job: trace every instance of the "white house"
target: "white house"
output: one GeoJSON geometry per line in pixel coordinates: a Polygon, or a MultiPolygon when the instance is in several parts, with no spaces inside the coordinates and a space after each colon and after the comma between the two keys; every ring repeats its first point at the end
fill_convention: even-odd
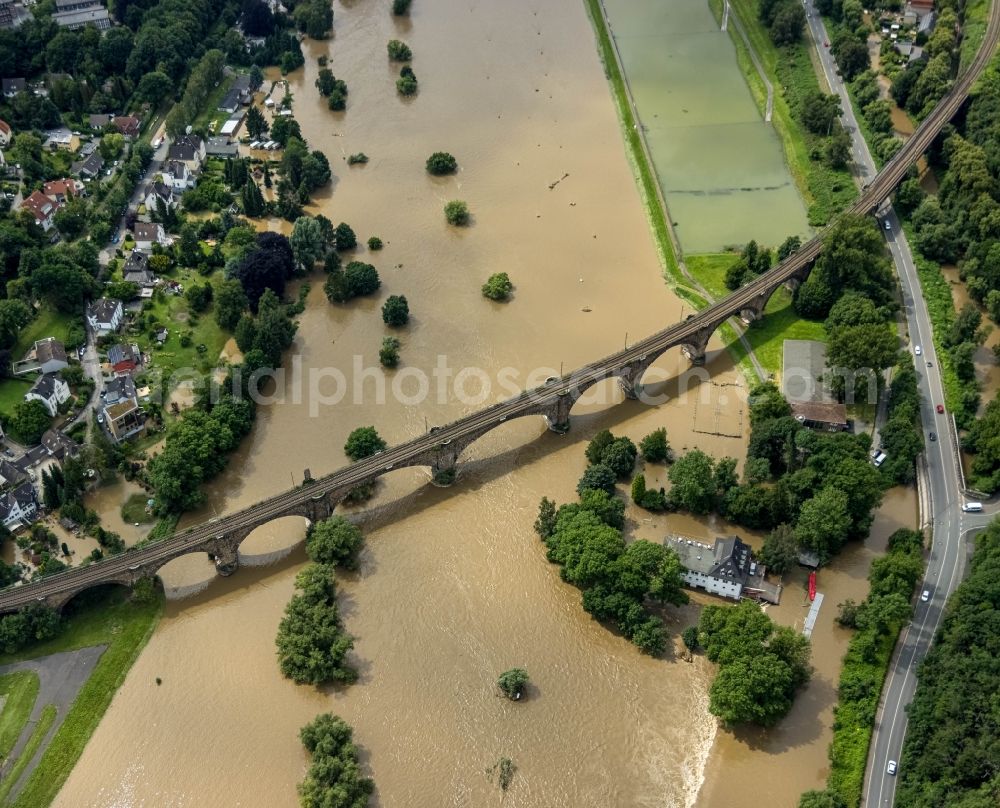
{"type": "Polygon", "coordinates": [[[735,536],[716,539],[714,547],[694,540],[679,538],[667,538],[664,543],[666,547],[675,551],[684,569],[683,580],[687,586],[700,589],[729,599],[738,600],[742,597],[750,597],[775,603],[780,601],[781,586],[766,581],[766,569],[753,558],[751,547],[735,536]]]}
{"type": "Polygon", "coordinates": [[[158,244],[162,246],[169,246],[172,242],[166,235],[162,224],[157,223],[137,222],[133,228],[133,233],[137,250],[146,253],[151,252],[153,244],[158,244]]]}
{"type": "Polygon", "coordinates": [[[52,417],[56,415],[60,405],[68,400],[71,394],[68,384],[56,374],[47,373],[38,377],[34,384],[24,396],[25,401],[37,400],[42,402],[52,417]]]}
{"type": "Polygon", "coordinates": [[[185,164],[189,170],[197,174],[200,170],[206,156],[206,147],[204,141],[196,135],[186,135],[176,139],[169,147],[167,159],[171,161],[179,161],[185,164]]]}
{"type": "Polygon", "coordinates": [[[4,148],[8,146],[12,138],[12,131],[10,126],[4,120],[0,119],[0,148],[4,148]]]}
{"type": "Polygon", "coordinates": [[[50,337],[36,341],[33,346],[25,355],[21,361],[13,363],[12,375],[20,375],[33,372],[39,372],[44,374],[55,373],[68,366],[68,360],[64,345],[53,337],[50,337]]]}
{"type": "Polygon", "coordinates": [[[88,324],[93,331],[99,336],[106,336],[117,331],[121,324],[123,316],[123,307],[120,301],[107,298],[102,298],[88,305],[86,316],[88,324]]]}
{"type": "Polygon", "coordinates": [[[177,192],[182,192],[187,189],[195,187],[195,178],[193,174],[184,163],[178,160],[169,160],[165,165],[161,174],[163,183],[177,192]]]}
{"type": "Polygon", "coordinates": [[[158,203],[161,202],[168,209],[175,207],[177,203],[171,187],[162,182],[154,182],[150,187],[144,200],[147,211],[151,214],[158,210],[158,203]]]}
{"type": "Polygon", "coordinates": [[[13,490],[0,494],[0,521],[9,530],[29,525],[33,522],[38,510],[37,498],[34,487],[30,481],[26,481],[13,490]]]}

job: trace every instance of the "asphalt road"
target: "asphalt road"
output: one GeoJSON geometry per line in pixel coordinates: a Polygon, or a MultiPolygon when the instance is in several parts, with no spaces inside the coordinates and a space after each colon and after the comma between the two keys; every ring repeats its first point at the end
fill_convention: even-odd
{"type": "MultiPolygon", "coordinates": [[[[907,709],[916,687],[916,671],[927,652],[940,623],[947,598],[961,581],[965,558],[965,539],[968,532],[986,524],[990,514],[966,514],[960,509],[965,500],[957,474],[955,459],[958,451],[948,415],[936,413],[936,405],[945,401],[933,337],[933,330],[910,248],[897,216],[887,202],[879,216],[888,245],[899,279],[911,352],[920,347],[922,354],[915,357],[921,400],[921,421],[924,429],[933,539],[925,576],[919,591],[930,591],[928,602],[917,601],[912,622],[906,627],[896,648],[885,683],[870,748],[862,802],[869,807],[894,805],[896,777],[887,773],[888,761],[893,760],[899,764],[907,725],[907,709]],[[928,439],[933,432],[937,440],[928,439]]],[[[846,88],[837,73],[834,58],[825,43],[830,41],[822,21],[811,2],[806,3],[808,22],[821,64],[831,89],[841,98],[842,121],[851,138],[853,158],[860,181],[865,185],[876,173],[876,167],[858,125],[846,88]]]]}

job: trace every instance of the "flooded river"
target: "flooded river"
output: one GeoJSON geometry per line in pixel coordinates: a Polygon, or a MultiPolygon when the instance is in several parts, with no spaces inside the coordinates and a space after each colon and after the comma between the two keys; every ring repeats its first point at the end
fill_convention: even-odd
{"type": "MultiPolygon", "coordinates": [[[[518,771],[504,802],[511,807],[745,805],[752,777],[773,805],[793,804],[800,789],[822,785],[835,674],[844,639],[821,618],[814,657],[819,673],[791,717],[767,742],[730,736],[706,713],[711,667],[704,660],[650,659],[583,613],[578,590],[561,582],[531,527],[541,495],[569,502],[584,465],[584,441],[602,427],[637,439],[664,425],[676,450],[699,447],[717,456],[745,454],[745,385],[716,341],[702,382],[680,397],[686,361],[672,351],[650,371],[648,392],[663,400],[655,406],[624,402],[611,381],[575,409],[571,434],[556,437],[537,418],[514,421],[470,447],[458,482],[449,491],[430,487],[426,469],[404,469],[384,479],[369,511],[356,511],[368,537],[358,573],[340,577],[341,607],[361,679],[347,688],[301,688],[280,677],[274,651],[274,634],[302,562],[303,519],[286,518],[256,531],[243,545],[243,570],[219,580],[206,557],[179,558],[161,572],[174,601],[122,686],[55,804],[61,806],[292,806],[307,763],[297,730],[321,711],[334,711],[351,723],[380,806],[482,806],[501,798],[483,771],[503,755],[514,759],[518,771]],[[526,667],[533,682],[526,701],[515,705],[495,696],[494,678],[512,665],[526,667]],[[777,760],[799,768],[786,782],[765,775],[777,760]]],[[[234,510],[346,462],[341,447],[354,427],[372,423],[391,444],[476,409],[476,386],[490,379],[489,401],[497,398],[503,369],[519,386],[605,355],[690,313],[664,286],[584,7],[576,0],[523,0],[502,4],[416,2],[411,20],[393,21],[383,3],[337,3],[334,39],[306,45],[307,65],[289,77],[296,115],[310,144],[327,152],[337,178],[313,210],[385,241],[384,251],[357,256],[376,264],[384,283],[379,298],[330,307],[315,277],[288,366],[301,369],[276,385],[284,401],[260,408],[256,427],[191,522],[234,510]],[[378,309],[387,294],[406,294],[413,316],[401,335],[403,365],[387,376],[375,368],[384,327],[378,309]],[[421,93],[405,102],[397,97],[384,43],[395,36],[411,45],[421,93]],[[316,58],[323,54],[351,90],[346,113],[331,113],[315,94],[316,58]],[[428,374],[442,362],[454,373],[469,366],[464,393],[452,383],[420,400],[418,370],[428,374]],[[483,300],[478,287],[495,271],[508,271],[517,289],[506,306],[483,300]],[[356,400],[352,390],[333,406],[332,367],[353,386],[355,357],[371,369],[356,400]],[[455,177],[431,179],[422,164],[436,150],[452,151],[462,168],[455,177]],[[448,229],[440,208],[452,197],[467,200],[475,219],[469,229],[448,229]],[[309,373],[322,368],[329,374],[317,393],[309,394],[309,373]],[[348,168],[342,156],[366,151],[369,165],[348,168]],[[384,403],[377,403],[378,379],[390,383],[384,403]]],[[[863,596],[866,561],[896,523],[913,523],[913,499],[890,500],[870,547],[848,551],[822,578],[829,618],[838,599],[863,596]]],[[[669,530],[708,539],[731,530],[726,524],[630,511],[629,535],[658,540],[669,530]]],[[[794,581],[777,618],[792,625],[804,615],[794,581]]],[[[698,604],[670,612],[674,634],[697,620],[698,604]]]]}

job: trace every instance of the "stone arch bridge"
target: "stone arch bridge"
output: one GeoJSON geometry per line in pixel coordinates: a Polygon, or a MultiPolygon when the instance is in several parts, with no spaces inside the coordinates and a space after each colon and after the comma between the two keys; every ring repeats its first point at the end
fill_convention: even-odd
{"type": "MultiPolygon", "coordinates": [[[[83,567],[76,568],[0,592],[0,613],[11,612],[38,601],[59,608],[80,592],[105,584],[132,585],[143,577],[155,575],[169,561],[190,553],[208,553],[214,557],[219,574],[231,574],[238,566],[239,545],[254,529],[276,519],[296,514],[315,521],[327,518],[353,488],[370,483],[393,470],[413,466],[429,466],[440,485],[452,481],[459,456],[471,443],[509,420],[530,416],[543,416],[553,431],[567,431],[572,407],[591,386],[616,377],[626,396],[635,398],[644,373],[665,352],[678,346],[695,365],[703,362],[709,338],[730,317],[737,316],[748,322],[761,316],[771,295],[783,284],[795,285],[805,280],[822,248],[822,232],[784,261],[739,290],[694,315],[623,350],[512,398],[488,407],[418,437],[268,499],[239,512],[186,529],[165,540],[83,567]]],[[[891,161],[865,189],[847,212],[865,215],[876,212],[951,117],[957,112],[995,49],[1000,31],[998,4],[992,4],[985,40],[972,64],[891,161]]]]}

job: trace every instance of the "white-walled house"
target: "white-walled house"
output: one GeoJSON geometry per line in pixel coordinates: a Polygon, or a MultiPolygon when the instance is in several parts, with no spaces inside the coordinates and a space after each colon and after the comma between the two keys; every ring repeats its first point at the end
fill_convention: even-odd
{"type": "Polygon", "coordinates": [[[24,394],[25,401],[37,400],[42,402],[51,416],[55,417],[60,406],[70,398],[70,389],[67,383],[57,375],[52,373],[47,373],[38,377],[28,392],[24,394]]]}
{"type": "Polygon", "coordinates": [[[106,336],[117,331],[121,324],[124,312],[121,301],[106,298],[102,298],[88,305],[86,316],[89,327],[99,336],[106,336]]]}
{"type": "Polygon", "coordinates": [[[33,484],[28,480],[13,489],[0,495],[0,520],[7,529],[12,531],[22,526],[26,527],[33,522],[38,511],[37,496],[33,484]]]}

